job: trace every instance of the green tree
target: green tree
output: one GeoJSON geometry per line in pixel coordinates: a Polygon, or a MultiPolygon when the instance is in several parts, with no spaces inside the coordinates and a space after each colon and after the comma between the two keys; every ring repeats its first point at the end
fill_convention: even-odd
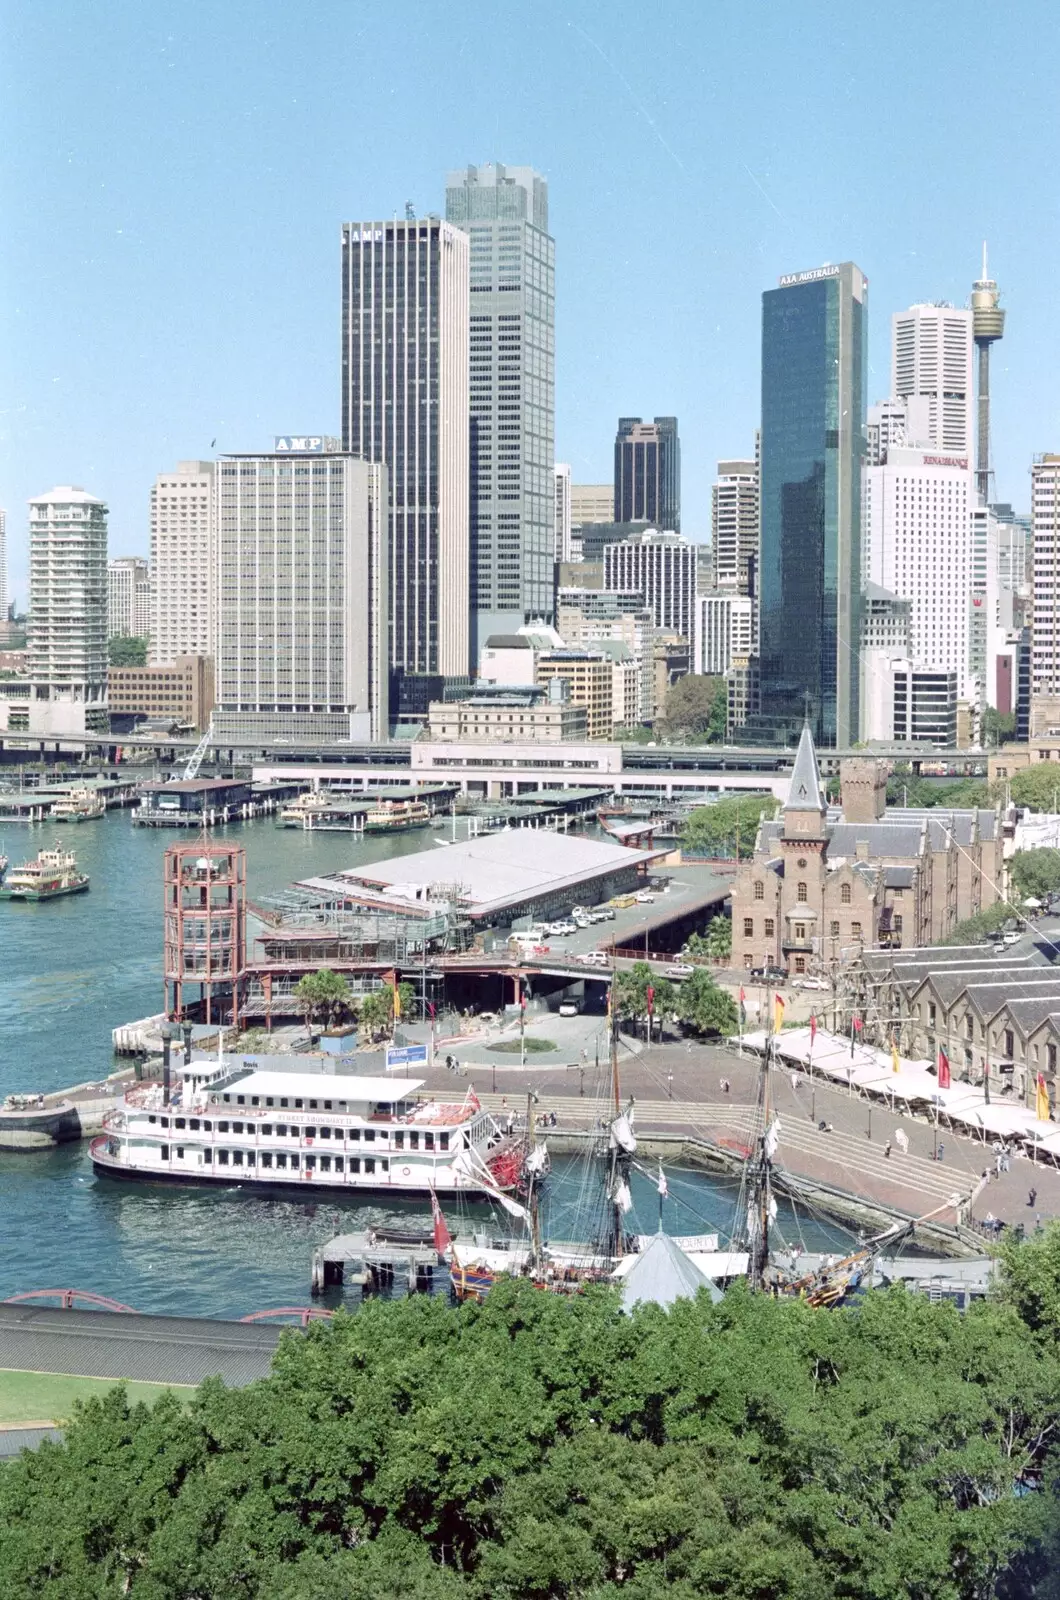
{"type": "Polygon", "coordinates": [[[706,931],[707,954],[716,959],[728,958],[732,951],[732,924],[731,917],[721,914],[712,917],[706,931]]]}
{"type": "Polygon", "coordinates": [[[973,944],[986,937],[989,933],[1001,928],[1014,915],[1011,906],[1003,902],[999,902],[985,910],[974,915],[957,924],[946,939],[940,942],[949,945],[973,944]]]}
{"type": "Polygon", "coordinates": [[[699,968],[681,983],[678,998],[678,1013],[683,1023],[698,1033],[729,1034],[735,1031],[738,1021],[737,1009],[730,994],[718,986],[707,969],[699,968]]]}
{"type": "MultiPolygon", "coordinates": [[[[361,1002],[360,1013],[362,1023],[371,1036],[392,1032],[394,1023],[394,989],[392,985],[386,984],[365,995],[361,1002]]],[[[407,1020],[412,1016],[416,1003],[416,992],[413,984],[403,981],[397,985],[402,1019],[407,1020]]]]}
{"type": "Polygon", "coordinates": [[[1015,773],[1009,782],[1009,790],[1013,803],[1035,812],[1060,812],[1060,770],[1048,762],[1040,762],[1026,767],[1015,773]]]}
{"type": "Polygon", "coordinates": [[[330,969],[325,968],[304,975],[297,984],[295,992],[309,1028],[315,1022],[322,1026],[332,1026],[356,1014],[356,1003],[345,979],[330,969]]]}
{"type": "Polygon", "coordinates": [[[723,677],[687,674],[677,680],[668,691],[665,704],[664,727],[668,736],[710,743],[724,741],[726,726],[727,688],[723,677]]]}
{"type": "Polygon", "coordinates": [[[983,713],[983,744],[989,746],[996,746],[1015,739],[1016,731],[1016,712],[1001,713],[994,708],[988,706],[983,713]]]}
{"type": "Polygon", "coordinates": [[[752,857],[760,816],[763,811],[772,816],[776,803],[771,793],[751,792],[730,798],[723,798],[710,805],[694,808],[681,832],[681,848],[689,853],[730,859],[736,857],[738,837],[740,860],[752,857]]]}
{"type": "Polygon", "coordinates": [[[655,976],[649,963],[641,960],[635,963],[630,970],[618,972],[616,980],[616,1006],[618,1017],[634,1021],[646,1018],[648,1014],[648,988],[652,989],[652,1016],[657,1019],[675,1014],[677,1010],[676,986],[669,979],[655,976]]]}
{"type": "Polygon", "coordinates": [[[1011,882],[1017,898],[1024,899],[1031,897],[1042,899],[1060,888],[1060,850],[1048,846],[1015,852],[1010,865],[1011,882]]]}
{"type": "Polygon", "coordinates": [[[147,637],[116,635],[108,639],[108,664],[113,667],[123,667],[128,666],[137,667],[146,665],[149,642],[147,637]]]}

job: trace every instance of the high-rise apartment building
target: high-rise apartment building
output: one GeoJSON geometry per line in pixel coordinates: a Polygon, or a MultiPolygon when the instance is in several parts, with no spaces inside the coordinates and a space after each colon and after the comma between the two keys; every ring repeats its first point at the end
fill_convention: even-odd
{"type": "Polygon", "coordinates": [[[847,746],[858,739],[861,560],[861,471],[864,446],[867,284],[859,268],[850,262],[781,277],[780,286],[763,294],[759,597],[761,730],[769,738],[793,736],[807,715],[819,744],[847,746]]]}
{"type": "Polygon", "coordinates": [[[698,593],[695,599],[691,671],[696,674],[721,676],[728,672],[735,660],[753,654],[756,645],[755,606],[751,597],[730,591],[698,593]]]}
{"type": "Polygon", "coordinates": [[[28,723],[30,733],[57,735],[107,731],[107,506],[78,487],[63,486],[30,500],[30,579],[28,643],[31,686],[28,723]]]}
{"type": "Polygon", "coordinates": [[[108,637],[122,636],[126,637],[147,638],[150,628],[151,589],[148,562],[140,557],[125,557],[112,560],[108,565],[108,637]]]}
{"type": "Polygon", "coordinates": [[[1033,610],[1031,626],[1031,687],[1030,738],[1060,734],[1060,453],[1047,453],[1036,457],[1032,466],[1033,610]]]}
{"type": "Polygon", "coordinates": [[[553,606],[554,518],[554,242],[548,231],[548,189],[546,180],[532,168],[489,163],[447,174],[446,219],[470,236],[470,481],[472,652],[475,662],[485,637],[533,618],[551,616],[553,606]]]}
{"type": "Polygon", "coordinates": [[[553,470],[554,484],[554,562],[565,563],[572,561],[571,541],[572,537],[571,472],[569,464],[556,463],[553,470]]]}
{"type": "Polygon", "coordinates": [[[7,620],[9,602],[8,589],[6,531],[6,511],[0,507],[0,625],[7,620]]]}
{"type": "Polygon", "coordinates": [[[213,496],[214,462],[194,460],[178,462],[175,471],[159,474],[152,489],[150,501],[150,545],[151,599],[149,664],[166,666],[185,656],[211,654],[213,646],[213,582],[216,556],[213,496]]]}
{"type": "Polygon", "coordinates": [[[928,437],[917,441],[933,447],[937,452],[972,457],[973,443],[973,312],[944,305],[920,304],[892,316],[892,396],[905,400],[920,398],[927,401],[928,437]]]}
{"type": "Polygon", "coordinates": [[[758,458],[751,460],[718,461],[717,477],[712,487],[712,566],[713,588],[741,595],[755,595],[757,583],[759,527],[759,489],[758,458]]]}
{"type": "Polygon", "coordinates": [[[387,468],[323,447],[324,440],[278,440],[274,452],[222,456],[216,471],[218,550],[215,732],[219,738],[384,739],[388,732],[388,651],[387,468]]]}
{"type": "Polygon", "coordinates": [[[470,662],[468,618],[469,564],[469,242],[465,232],[436,218],[347,223],[342,228],[342,449],[367,462],[386,464],[389,487],[389,653],[391,666],[404,673],[466,677],[470,662]]]}
{"type": "Polygon", "coordinates": [[[697,546],[680,535],[649,529],[642,533],[604,547],[604,589],[643,595],[645,609],[650,611],[655,628],[671,631],[691,641],[697,570],[697,546]]]}
{"type": "Polygon", "coordinates": [[[905,446],[891,446],[886,464],[865,469],[864,490],[866,580],[910,603],[910,653],[916,664],[956,672],[961,698],[975,699],[970,629],[975,568],[971,518],[974,483],[967,456],[945,456],[905,446]]]}
{"type": "Polygon", "coordinates": [[[619,418],[614,450],[614,520],[620,522],[644,522],[667,531],[680,532],[680,494],[681,490],[680,447],[676,417],[657,417],[650,424],[637,417],[619,418]]]}

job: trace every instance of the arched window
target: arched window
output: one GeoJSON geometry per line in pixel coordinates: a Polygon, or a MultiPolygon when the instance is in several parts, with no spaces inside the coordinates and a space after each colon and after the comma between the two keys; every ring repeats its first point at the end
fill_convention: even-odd
{"type": "Polygon", "coordinates": [[[756,880],[754,883],[754,900],[763,900],[764,896],[764,886],[762,881],[756,880]]]}
{"type": "Polygon", "coordinates": [[[841,888],[841,902],[844,904],[851,904],[851,886],[848,884],[843,884],[841,888]]]}
{"type": "Polygon", "coordinates": [[[807,890],[807,886],[803,881],[797,884],[797,901],[800,903],[806,903],[808,898],[807,890]]]}

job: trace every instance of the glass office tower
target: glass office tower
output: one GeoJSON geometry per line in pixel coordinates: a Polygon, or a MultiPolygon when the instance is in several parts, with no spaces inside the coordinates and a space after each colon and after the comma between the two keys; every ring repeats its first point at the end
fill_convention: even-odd
{"type": "Polygon", "coordinates": [[[807,717],[818,744],[847,747],[858,740],[860,599],[860,482],[864,435],[867,316],[867,282],[857,265],[845,263],[782,277],[779,287],[763,294],[762,375],[760,614],[761,727],[755,732],[781,742],[794,737],[807,717]]]}

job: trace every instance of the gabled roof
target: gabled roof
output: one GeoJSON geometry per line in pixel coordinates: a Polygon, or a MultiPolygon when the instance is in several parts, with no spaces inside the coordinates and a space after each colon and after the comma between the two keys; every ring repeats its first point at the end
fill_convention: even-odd
{"type": "Polygon", "coordinates": [[[669,1236],[661,1232],[654,1235],[646,1249],[639,1254],[622,1282],[622,1302],[624,1310],[631,1311],[637,1302],[648,1302],[667,1307],[680,1298],[694,1298],[700,1288],[707,1288],[714,1303],[722,1298],[721,1291],[689,1258],[669,1236]]]}
{"type": "Polygon", "coordinates": [[[808,722],[803,728],[793,768],[785,810],[825,812],[826,806],[821,787],[819,770],[810,728],[808,722]]]}

